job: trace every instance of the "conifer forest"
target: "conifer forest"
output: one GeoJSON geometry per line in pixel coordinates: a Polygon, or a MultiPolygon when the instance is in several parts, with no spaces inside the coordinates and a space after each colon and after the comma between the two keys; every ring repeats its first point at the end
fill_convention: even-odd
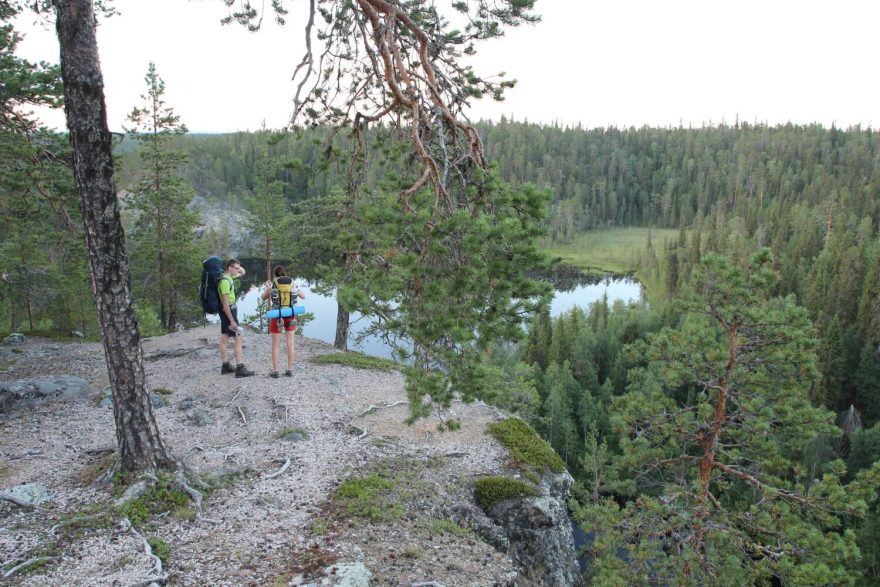
{"type": "MultiPolygon", "coordinates": [[[[344,348],[350,312],[376,317],[376,333],[397,345],[397,359],[406,365],[412,420],[428,415],[431,405],[479,399],[524,420],[551,445],[575,480],[570,509],[577,524],[595,536],[584,554],[587,585],[723,585],[732,576],[739,585],[880,585],[880,135],[872,128],[790,124],[726,123],[702,126],[605,128],[538,124],[505,118],[454,127],[448,144],[422,119],[405,124],[377,116],[343,122],[343,105],[331,103],[318,85],[295,106],[307,122],[294,129],[192,135],[166,97],[162,71],[152,63],[143,73],[143,99],[131,105],[124,133],[111,134],[112,159],[133,314],[140,337],[155,336],[204,324],[198,294],[202,258],[213,255],[291,262],[296,275],[335,293],[339,311],[337,347],[344,348]],[[605,299],[551,318],[549,276],[561,266],[555,251],[587,234],[635,228],[648,229],[645,241],[627,255],[628,273],[643,285],[642,300],[626,304],[605,299]],[[409,126],[427,128],[415,146],[409,126]]],[[[26,6],[2,2],[0,19],[0,333],[102,341],[106,332],[93,287],[101,291],[88,233],[74,132],[51,130],[23,112],[31,105],[77,108],[62,67],[20,59],[11,18],[26,6]]],[[[462,96],[505,91],[455,67],[438,82],[449,125],[458,125],[462,96]]],[[[515,26],[530,19],[533,2],[499,2],[508,12],[491,11],[471,37],[489,36],[494,22],[515,26]]],[[[344,43],[347,21],[337,14],[327,24],[327,43],[344,43]]],[[[409,93],[392,90],[386,108],[420,111],[409,93]]],[[[463,44],[424,18],[399,22],[463,44]]],[[[176,467],[160,450],[147,460],[149,467],[176,467]]],[[[368,17],[385,17],[378,2],[339,3],[365,6],[368,17]]],[[[232,20],[255,27],[246,10],[232,20]]],[[[385,58],[387,47],[380,44],[371,58],[385,58]]]]}

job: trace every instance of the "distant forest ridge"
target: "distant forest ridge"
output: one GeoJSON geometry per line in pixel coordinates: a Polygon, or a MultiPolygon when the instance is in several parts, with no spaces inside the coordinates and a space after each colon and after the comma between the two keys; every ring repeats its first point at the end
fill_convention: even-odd
{"type": "MultiPolygon", "coordinates": [[[[696,128],[583,129],[503,121],[478,124],[489,160],[497,164],[503,177],[515,185],[527,182],[552,190],[553,198],[548,220],[551,240],[564,242],[583,230],[615,226],[689,227],[708,217],[740,218],[750,233],[776,225],[796,206],[819,210],[826,216],[843,210],[850,219],[880,218],[880,143],[877,131],[855,127],[844,130],[813,125],[756,126],[747,124],[696,128]]],[[[192,156],[186,177],[201,196],[234,203],[250,191],[255,154],[266,145],[266,133],[191,134],[180,139],[182,148],[192,156]]],[[[328,162],[324,141],[329,133],[324,128],[283,135],[269,149],[284,164],[285,197],[292,203],[329,192],[334,186],[344,185],[345,165],[328,162]]],[[[378,183],[388,166],[386,159],[376,158],[367,176],[378,183]]],[[[344,159],[344,135],[336,139],[334,153],[344,159]]]]}

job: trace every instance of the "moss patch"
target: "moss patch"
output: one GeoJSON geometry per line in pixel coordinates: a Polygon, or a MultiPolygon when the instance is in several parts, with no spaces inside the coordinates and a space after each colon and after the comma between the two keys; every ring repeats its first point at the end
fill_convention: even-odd
{"type": "Polygon", "coordinates": [[[498,503],[504,500],[537,496],[538,492],[534,486],[526,482],[506,477],[487,477],[476,480],[475,485],[475,497],[478,505],[487,513],[498,503]]]}
{"type": "Polygon", "coordinates": [[[401,365],[389,360],[365,355],[353,352],[347,352],[345,353],[335,353],[319,355],[311,359],[312,363],[317,364],[338,364],[362,369],[377,370],[387,372],[401,369],[401,365]]]}
{"type": "Polygon", "coordinates": [[[166,473],[159,475],[159,481],[157,485],[146,492],[141,496],[123,505],[119,510],[121,515],[128,517],[133,525],[138,526],[143,524],[155,515],[177,511],[188,506],[190,502],[189,495],[173,486],[171,477],[166,473]]]}
{"type": "Polygon", "coordinates": [[[376,473],[365,477],[346,480],[337,488],[334,495],[337,503],[341,505],[348,516],[366,518],[375,522],[392,520],[403,514],[403,508],[400,504],[395,502],[393,491],[395,484],[392,480],[381,477],[376,473]]]}
{"type": "Polygon", "coordinates": [[[302,428],[294,427],[286,427],[278,433],[277,438],[281,439],[291,434],[297,433],[301,435],[303,439],[308,440],[310,436],[308,432],[302,428]]]}
{"type": "Polygon", "coordinates": [[[509,419],[488,425],[489,433],[510,451],[511,457],[516,464],[533,468],[538,474],[542,474],[548,469],[554,472],[559,473],[565,470],[563,461],[546,441],[540,438],[530,426],[521,420],[514,418],[509,419]]]}

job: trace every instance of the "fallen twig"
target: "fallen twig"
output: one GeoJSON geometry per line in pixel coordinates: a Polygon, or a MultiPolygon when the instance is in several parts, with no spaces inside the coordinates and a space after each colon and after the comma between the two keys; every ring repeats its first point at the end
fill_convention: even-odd
{"type": "Polygon", "coordinates": [[[376,405],[371,405],[363,412],[358,415],[359,418],[373,413],[381,409],[385,409],[395,407],[399,405],[407,404],[411,403],[407,400],[400,400],[390,404],[376,405]]]}
{"type": "Polygon", "coordinates": [[[247,420],[241,406],[236,406],[237,409],[242,420],[245,425],[247,425],[247,420]]]}
{"type": "Polygon", "coordinates": [[[22,569],[34,564],[45,561],[54,560],[59,557],[34,557],[23,562],[17,565],[5,573],[2,577],[3,579],[7,579],[13,576],[17,572],[22,569]]]}
{"type": "Polygon", "coordinates": [[[231,400],[225,405],[230,406],[234,405],[234,404],[236,400],[242,392],[243,388],[239,385],[235,394],[231,400]]]}
{"type": "Polygon", "coordinates": [[[287,458],[281,468],[275,472],[270,474],[265,474],[262,476],[266,479],[270,479],[279,476],[285,472],[289,467],[291,463],[290,458],[287,458]]]}

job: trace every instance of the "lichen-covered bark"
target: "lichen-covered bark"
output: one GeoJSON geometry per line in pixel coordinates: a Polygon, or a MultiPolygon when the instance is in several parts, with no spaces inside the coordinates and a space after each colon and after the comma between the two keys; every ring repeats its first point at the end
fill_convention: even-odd
{"type": "Polygon", "coordinates": [[[121,469],[131,471],[154,470],[161,467],[174,468],[174,463],[163,446],[146,391],[140,339],[131,302],[130,276],[118,206],[111,149],[111,135],[108,129],[102,79],[96,41],[94,8],[91,0],[54,0],[57,19],[56,28],[59,41],[66,116],[74,153],[74,175],[81,199],[92,280],[113,396],[117,439],[121,469]]]}

